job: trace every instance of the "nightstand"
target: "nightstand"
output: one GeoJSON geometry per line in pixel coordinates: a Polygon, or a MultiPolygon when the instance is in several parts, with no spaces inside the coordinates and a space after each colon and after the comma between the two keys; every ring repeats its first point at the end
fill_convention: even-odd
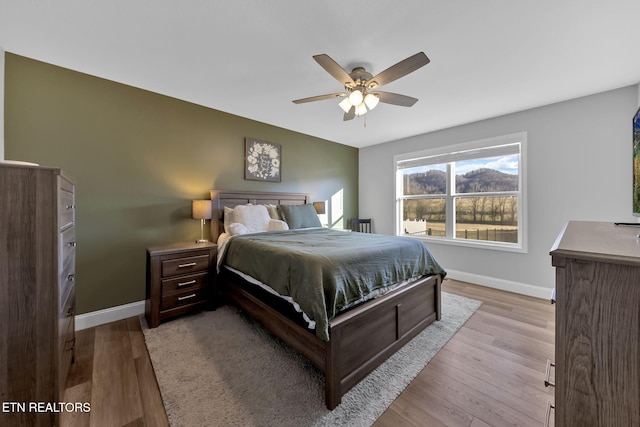
{"type": "Polygon", "coordinates": [[[204,243],[180,243],[147,248],[147,269],[145,315],[149,328],[156,328],[163,320],[202,309],[212,304],[213,289],[215,285],[217,245],[208,242],[204,243]]]}

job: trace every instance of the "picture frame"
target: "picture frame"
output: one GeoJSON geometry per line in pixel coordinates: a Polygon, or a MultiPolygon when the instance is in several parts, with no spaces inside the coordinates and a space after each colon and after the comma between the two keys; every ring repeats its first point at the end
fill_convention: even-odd
{"type": "Polygon", "coordinates": [[[634,216],[640,216],[640,107],[633,117],[633,132],[633,178],[633,208],[632,212],[634,216]]]}
{"type": "Polygon", "coordinates": [[[245,180],[251,180],[269,182],[281,182],[282,160],[282,148],[280,144],[263,141],[247,137],[245,140],[245,161],[244,176],[245,180]]]}

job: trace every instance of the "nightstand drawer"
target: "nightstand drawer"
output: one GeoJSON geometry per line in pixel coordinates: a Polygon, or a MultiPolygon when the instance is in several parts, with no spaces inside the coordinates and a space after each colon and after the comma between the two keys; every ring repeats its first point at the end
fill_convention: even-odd
{"type": "Polygon", "coordinates": [[[178,275],[187,274],[193,272],[203,271],[209,269],[209,257],[208,253],[203,253],[202,255],[192,256],[167,260],[162,260],[162,278],[178,275]]]}
{"type": "Polygon", "coordinates": [[[188,291],[170,295],[162,297],[161,311],[168,310],[184,305],[187,305],[200,302],[203,302],[207,300],[207,288],[200,288],[192,291],[188,291]]]}
{"type": "Polygon", "coordinates": [[[191,291],[203,287],[205,283],[206,272],[194,274],[176,277],[177,278],[165,279],[162,280],[162,295],[167,296],[173,293],[186,291],[187,289],[191,291]]]}

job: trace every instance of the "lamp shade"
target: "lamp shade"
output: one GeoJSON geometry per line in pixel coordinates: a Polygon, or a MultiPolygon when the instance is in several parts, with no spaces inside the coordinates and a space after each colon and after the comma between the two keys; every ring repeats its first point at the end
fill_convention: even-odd
{"type": "Polygon", "coordinates": [[[359,116],[363,115],[367,113],[367,109],[365,104],[364,103],[361,103],[355,107],[355,115],[358,116],[359,116]]]}
{"type": "Polygon", "coordinates": [[[350,102],[348,97],[345,97],[339,104],[339,105],[343,110],[347,114],[350,110],[352,106],[352,105],[350,102]]]}
{"type": "Polygon", "coordinates": [[[378,104],[379,100],[378,96],[372,93],[370,93],[365,96],[364,101],[369,110],[373,110],[378,104]]]}
{"type": "Polygon", "coordinates": [[[351,104],[355,106],[356,106],[362,103],[364,97],[362,92],[358,89],[354,89],[350,94],[348,98],[351,104]]]}
{"type": "Polygon", "coordinates": [[[314,208],[317,214],[325,214],[325,202],[321,201],[317,202],[313,202],[314,208]]]}
{"type": "Polygon", "coordinates": [[[192,200],[192,219],[211,219],[212,215],[212,209],[211,200],[192,200]]]}

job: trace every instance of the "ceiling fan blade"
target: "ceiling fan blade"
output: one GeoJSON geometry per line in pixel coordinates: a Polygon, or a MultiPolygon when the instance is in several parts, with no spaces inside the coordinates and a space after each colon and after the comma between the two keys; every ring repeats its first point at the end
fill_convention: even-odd
{"type": "Polygon", "coordinates": [[[332,94],[328,94],[304,98],[291,101],[296,104],[318,101],[327,99],[331,99],[346,96],[347,94],[345,93],[334,93],[332,94]]]}
{"type": "Polygon", "coordinates": [[[401,106],[410,107],[414,105],[419,99],[403,95],[394,93],[386,92],[381,92],[377,91],[372,93],[378,96],[380,102],[401,106]]]}
{"type": "Polygon", "coordinates": [[[330,74],[344,86],[354,86],[355,83],[350,75],[342,67],[326,54],[313,55],[313,57],[320,66],[321,66],[330,74]]]}
{"type": "Polygon", "coordinates": [[[355,108],[353,105],[348,112],[344,114],[343,121],[346,121],[354,119],[355,115],[355,108]]]}
{"type": "Polygon", "coordinates": [[[422,67],[430,62],[429,58],[422,52],[418,53],[388,68],[370,79],[368,83],[368,88],[376,88],[385,85],[402,77],[422,67]]]}

